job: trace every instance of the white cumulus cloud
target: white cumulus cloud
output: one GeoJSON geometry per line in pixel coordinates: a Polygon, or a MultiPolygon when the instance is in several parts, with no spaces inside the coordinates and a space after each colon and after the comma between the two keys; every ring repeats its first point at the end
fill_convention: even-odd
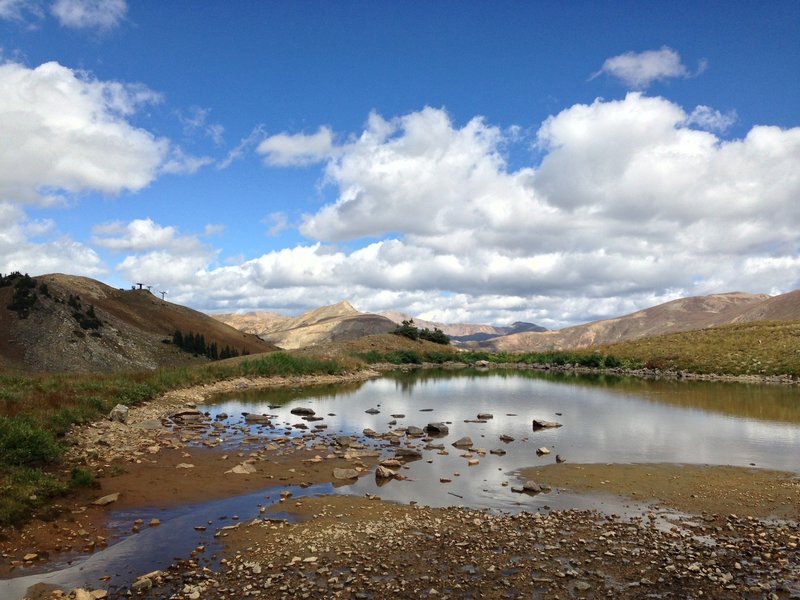
{"type": "Polygon", "coordinates": [[[126,0],[56,0],[51,7],[52,14],[59,22],[63,26],[76,29],[97,29],[101,31],[107,31],[116,27],[123,21],[127,13],[127,5],[126,0]]]}
{"type": "Polygon", "coordinates": [[[328,158],[333,150],[333,135],[331,129],[323,126],[319,128],[318,132],[310,135],[302,134],[291,134],[284,133],[273,135],[261,141],[257,147],[257,152],[263,156],[266,164],[274,166],[301,166],[316,163],[328,158]]]}
{"type": "MultiPolygon", "coordinates": [[[[208,270],[203,278],[226,280],[225,306],[262,300],[284,306],[298,302],[298,290],[307,289],[309,301],[326,295],[329,302],[348,297],[364,310],[379,310],[406,303],[428,316],[458,316],[463,320],[504,320],[524,316],[550,326],[615,315],[680,296],[728,291],[787,291],[800,286],[797,250],[800,246],[800,128],[754,127],[743,138],[727,140],[715,135],[722,113],[706,107],[689,111],[666,99],[631,92],[624,99],[574,105],[543,121],[534,139],[543,157],[538,163],[511,170],[502,152],[511,130],[498,128],[477,117],[457,126],[444,110],[428,108],[389,120],[373,113],[362,131],[331,151],[323,170],[324,182],[335,190],[336,199],[304,217],[300,232],[317,243],[272,253],[235,266],[208,270]],[[489,298],[506,298],[514,308],[504,309],[496,299],[489,314],[479,306],[489,298]],[[348,242],[353,250],[330,249],[320,242],[348,242]],[[236,280],[248,292],[235,301],[236,280]]],[[[213,308],[219,300],[206,294],[204,301],[213,308]]]]}
{"type": "MultiPolygon", "coordinates": [[[[658,50],[649,50],[641,52],[628,52],[606,59],[600,70],[592,75],[592,79],[602,74],[607,74],[619,80],[629,88],[637,90],[644,90],[654,82],[674,78],[686,78],[692,76],[688,68],[682,64],[680,56],[676,51],[665,46],[658,50]]],[[[698,73],[705,69],[705,62],[701,62],[698,73]]]]}
{"type": "Polygon", "coordinates": [[[25,212],[19,207],[6,202],[0,202],[0,274],[15,271],[26,272],[32,275],[59,272],[96,277],[102,277],[107,273],[107,269],[98,254],[91,248],[57,232],[54,223],[49,220],[38,221],[29,219],[25,212]]]}
{"type": "MultiPolygon", "coordinates": [[[[197,235],[182,235],[174,226],[162,226],[148,218],[133,220],[127,223],[115,222],[98,225],[93,228],[92,244],[123,255],[116,266],[116,271],[131,281],[145,281],[163,286],[182,283],[187,284],[196,280],[198,272],[208,267],[219,253],[207,244],[202,243],[197,235]]],[[[212,234],[219,229],[214,226],[207,226],[203,234],[212,234]]]]}
{"type": "Polygon", "coordinates": [[[0,164],[0,200],[44,203],[56,201],[64,194],[94,191],[112,195],[125,191],[137,191],[148,185],[157,175],[160,165],[169,151],[169,142],[129,123],[127,118],[144,104],[158,101],[159,96],[144,86],[100,81],[51,61],[33,69],[9,62],[0,65],[0,164]]]}

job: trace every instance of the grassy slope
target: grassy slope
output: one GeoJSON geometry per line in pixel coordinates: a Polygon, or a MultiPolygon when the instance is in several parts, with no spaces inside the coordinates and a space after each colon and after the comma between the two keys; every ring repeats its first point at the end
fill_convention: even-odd
{"type": "Polygon", "coordinates": [[[647,367],[685,371],[706,374],[710,373],[733,375],[785,375],[800,376],[800,321],[783,321],[779,322],[755,322],[723,326],[620,343],[599,347],[594,350],[626,359],[635,359],[647,367]]]}

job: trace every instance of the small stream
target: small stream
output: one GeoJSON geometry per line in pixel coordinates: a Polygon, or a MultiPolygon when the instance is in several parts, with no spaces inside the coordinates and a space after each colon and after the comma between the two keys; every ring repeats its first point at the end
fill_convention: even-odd
{"type": "MultiPolygon", "coordinates": [[[[437,370],[395,374],[355,384],[242,392],[219,397],[198,408],[226,431],[225,447],[253,449],[243,440],[257,436],[262,444],[277,436],[306,437],[308,447],[332,444],[336,436],[353,436],[354,441],[391,457],[395,448],[385,440],[364,437],[365,428],[379,433],[437,422],[447,423],[449,434],[429,441],[435,447],[422,451],[422,459],[407,463],[400,472],[408,479],[379,482],[369,474],[346,486],[290,487],[294,498],[324,494],[374,495],[390,501],[438,506],[459,505],[505,511],[591,508],[624,516],[638,514],[643,507],[612,497],[580,495],[558,490],[533,496],[514,493],[511,488],[519,483],[514,473],[520,468],[553,463],[557,453],[576,463],[668,463],[752,466],[800,473],[800,391],[793,387],[700,382],[662,382],[604,376],[571,376],[522,371],[437,370]],[[275,427],[244,424],[243,413],[269,414],[275,427]],[[450,444],[465,435],[487,453],[469,453],[450,444]],[[306,422],[290,411],[300,406],[312,409],[321,420],[306,422]],[[530,425],[534,418],[561,422],[562,427],[534,431],[530,425]],[[548,447],[550,454],[537,456],[539,447],[548,447]],[[493,417],[477,420],[478,413],[490,413],[493,417]],[[514,441],[501,441],[500,435],[509,436],[514,441]],[[480,461],[470,467],[469,458],[480,461]]],[[[21,598],[28,587],[42,581],[68,589],[84,586],[123,592],[138,575],[169,566],[177,557],[187,557],[199,544],[207,548],[198,558],[200,565],[215,569],[219,547],[214,535],[218,528],[259,517],[262,507],[275,505],[284,487],[273,487],[259,492],[167,510],[111,511],[111,526],[127,532],[133,519],[157,517],[162,525],[123,537],[119,543],[65,565],[49,564],[47,573],[20,572],[16,578],[0,581],[0,599],[21,598]]],[[[425,448],[422,438],[403,438],[403,443],[425,448]]],[[[269,518],[286,517],[272,511],[269,518]]]]}

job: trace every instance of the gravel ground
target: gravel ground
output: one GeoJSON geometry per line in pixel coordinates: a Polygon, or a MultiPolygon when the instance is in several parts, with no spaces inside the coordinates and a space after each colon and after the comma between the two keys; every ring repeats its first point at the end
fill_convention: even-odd
{"type": "Polygon", "coordinates": [[[392,504],[373,499],[336,496],[307,499],[292,507],[300,523],[262,519],[220,531],[226,548],[218,571],[201,568],[204,548],[197,548],[195,556],[133,584],[148,598],[248,598],[559,598],[800,598],[800,528],[797,523],[781,523],[728,515],[717,520],[687,519],[666,530],[647,516],[626,520],[602,516],[592,511],[502,514],[459,508],[436,509],[392,504]]]}

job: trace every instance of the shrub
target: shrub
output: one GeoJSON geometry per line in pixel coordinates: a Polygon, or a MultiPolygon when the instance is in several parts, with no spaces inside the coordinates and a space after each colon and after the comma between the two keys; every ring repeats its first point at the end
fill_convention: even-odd
{"type": "Polygon", "coordinates": [[[0,459],[2,467],[17,466],[33,467],[53,463],[61,454],[61,449],[53,434],[35,423],[25,415],[20,415],[12,418],[0,416],[0,459]]]}
{"type": "Polygon", "coordinates": [[[71,472],[69,486],[74,489],[75,488],[86,487],[90,488],[99,487],[99,483],[96,479],[92,471],[79,467],[72,467],[71,472]]]}
{"type": "Polygon", "coordinates": [[[399,350],[387,354],[385,359],[389,362],[395,364],[422,364],[423,361],[420,355],[416,351],[410,350],[399,350]]]}

